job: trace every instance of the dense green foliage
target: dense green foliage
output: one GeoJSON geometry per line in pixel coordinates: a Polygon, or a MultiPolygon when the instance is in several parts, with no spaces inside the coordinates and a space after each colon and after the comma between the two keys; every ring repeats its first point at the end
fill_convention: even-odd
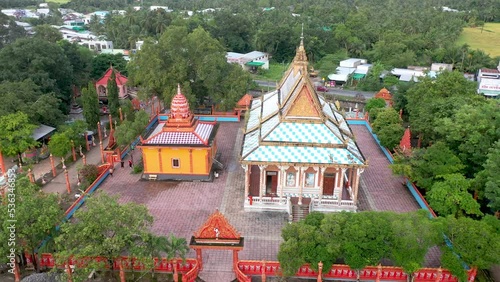
{"type": "Polygon", "coordinates": [[[86,122],[90,129],[96,129],[97,125],[100,121],[100,115],[99,102],[96,90],[94,84],[91,82],[89,82],[87,88],[82,89],[82,94],[83,114],[86,122]]]}
{"type": "Polygon", "coordinates": [[[427,212],[421,211],[415,213],[398,214],[390,212],[333,213],[329,214],[311,213],[305,220],[286,226],[281,233],[284,241],[280,246],[278,257],[285,275],[293,275],[303,263],[310,263],[315,270],[320,260],[324,265],[324,272],[328,271],[333,263],[340,259],[352,268],[358,271],[369,265],[377,265],[383,259],[389,259],[401,266],[410,274],[423,266],[428,248],[440,242],[439,230],[434,222],[429,219],[427,212]]]}
{"type": "Polygon", "coordinates": [[[109,79],[108,79],[106,92],[108,101],[108,105],[110,114],[115,118],[119,118],[119,107],[120,109],[119,100],[119,91],[116,80],[116,75],[114,70],[113,70],[109,79]]]}
{"type": "Polygon", "coordinates": [[[21,154],[28,149],[34,148],[38,143],[32,136],[34,131],[37,126],[30,122],[27,115],[22,112],[16,112],[8,115],[0,116],[0,151],[7,156],[18,156],[20,163],[21,161],[21,154]]]}

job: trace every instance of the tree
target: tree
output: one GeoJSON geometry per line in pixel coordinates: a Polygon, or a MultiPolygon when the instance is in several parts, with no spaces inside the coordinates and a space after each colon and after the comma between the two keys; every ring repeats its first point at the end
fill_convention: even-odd
{"type": "Polygon", "coordinates": [[[364,108],[370,115],[372,114],[372,110],[385,108],[386,107],[386,103],[384,99],[380,98],[374,98],[369,100],[368,101],[364,108]]]}
{"type": "Polygon", "coordinates": [[[397,265],[402,267],[407,274],[411,275],[425,265],[425,257],[429,249],[437,243],[441,237],[441,235],[435,225],[430,219],[428,211],[424,210],[420,210],[414,213],[395,214],[391,223],[391,238],[389,242],[390,246],[390,259],[397,265]]]}
{"type": "Polygon", "coordinates": [[[116,79],[115,71],[113,70],[109,79],[107,83],[107,91],[108,105],[110,114],[115,118],[119,118],[119,91],[117,86],[116,79]]]}
{"type": "Polygon", "coordinates": [[[377,265],[389,251],[386,241],[390,240],[390,218],[388,213],[378,212],[363,212],[351,218],[351,220],[344,228],[341,239],[343,243],[345,262],[350,267],[356,271],[359,279],[359,272],[368,265],[377,265]]]}
{"type": "Polygon", "coordinates": [[[10,44],[15,41],[19,38],[26,36],[26,32],[25,32],[24,28],[16,24],[15,20],[0,12],[0,49],[9,44],[10,44]]]}
{"type": "Polygon", "coordinates": [[[76,42],[72,43],[66,40],[62,40],[57,43],[63,50],[70,63],[72,70],[73,74],[73,78],[72,83],[78,88],[85,86],[88,83],[92,69],[92,63],[94,56],[94,52],[89,49],[79,45],[76,42]]]}
{"type": "Polygon", "coordinates": [[[498,173],[500,170],[500,141],[497,141],[494,145],[490,150],[488,154],[488,158],[484,166],[485,182],[485,196],[488,201],[488,206],[494,211],[500,211],[500,174],[498,173]]]}
{"type": "Polygon", "coordinates": [[[85,146],[86,142],[85,138],[84,137],[85,133],[88,129],[88,126],[86,122],[82,120],[77,120],[67,125],[63,125],[59,130],[59,132],[64,132],[67,136],[69,139],[74,141],[75,146],[85,146]]]}
{"type": "Polygon", "coordinates": [[[103,76],[108,68],[111,66],[122,74],[126,76],[127,74],[127,61],[123,57],[123,55],[119,54],[99,54],[92,58],[91,67],[92,71],[90,77],[96,80],[103,76]]]}
{"type": "Polygon", "coordinates": [[[55,28],[48,24],[41,24],[43,25],[38,25],[34,27],[34,31],[35,33],[34,38],[38,38],[49,42],[54,43],[63,39],[62,34],[55,28]]]}
{"type": "Polygon", "coordinates": [[[32,136],[34,131],[37,127],[29,122],[27,115],[21,112],[17,112],[17,113],[0,116],[0,150],[4,155],[11,156],[17,156],[21,164],[22,162],[21,154],[27,150],[35,147],[38,143],[32,136]]]}
{"type": "Polygon", "coordinates": [[[444,234],[453,246],[451,250],[445,242],[440,244],[441,249],[444,253],[445,258],[442,262],[443,266],[451,270],[454,275],[465,281],[467,276],[464,269],[460,262],[461,260],[471,267],[475,267],[479,269],[488,269],[492,266],[500,263],[500,235],[488,221],[484,220],[480,221],[465,217],[456,218],[449,216],[450,217],[440,219],[444,234]],[[460,264],[461,267],[455,267],[460,264]],[[455,254],[451,253],[452,250],[455,254]]]}
{"type": "Polygon", "coordinates": [[[373,131],[377,134],[382,128],[391,124],[396,124],[401,125],[402,122],[400,118],[398,113],[391,107],[389,108],[385,108],[377,112],[375,121],[372,124],[373,131]]]}
{"type": "MultiPolygon", "coordinates": [[[[116,197],[112,197],[102,192],[97,195],[89,198],[86,203],[87,208],[84,210],[80,209],[75,214],[76,221],[72,223],[66,222],[61,225],[61,233],[56,239],[56,244],[58,251],[56,255],[56,261],[59,263],[64,263],[72,256],[77,259],[81,258],[98,256],[103,257],[111,261],[120,258],[123,254],[128,254],[132,256],[139,255],[147,256],[151,264],[154,258],[150,255],[146,255],[147,246],[151,246],[148,242],[152,237],[149,231],[153,220],[146,207],[135,203],[119,204],[116,197]]],[[[95,264],[90,264],[78,270],[90,273],[92,267],[97,268],[95,264]]],[[[185,250],[187,245],[179,245],[179,249],[185,250]]],[[[104,267],[101,263],[100,268],[104,267]]],[[[111,269],[114,265],[110,265],[111,269]]]]}
{"type": "Polygon", "coordinates": [[[131,143],[136,137],[142,133],[149,122],[149,115],[143,110],[135,112],[133,120],[126,120],[116,128],[115,134],[117,143],[120,146],[125,146],[131,143]]]}
{"type": "Polygon", "coordinates": [[[432,186],[437,180],[439,176],[457,173],[462,173],[464,166],[458,157],[448,148],[444,142],[438,142],[425,149],[416,149],[410,157],[406,159],[396,158],[394,165],[391,165],[393,172],[407,177],[417,184],[418,187],[426,190],[430,190],[432,186]]]}
{"type": "Polygon", "coordinates": [[[381,145],[391,150],[397,147],[399,144],[403,135],[405,130],[401,124],[388,124],[382,128],[378,131],[377,136],[379,138],[381,145]]]}
{"type": "Polygon", "coordinates": [[[56,127],[64,123],[66,119],[66,115],[60,110],[60,106],[63,102],[52,93],[42,95],[33,103],[31,105],[29,113],[30,118],[38,123],[56,127]]]}
{"type": "Polygon", "coordinates": [[[457,218],[466,215],[482,215],[479,204],[474,200],[472,196],[468,191],[470,187],[470,180],[467,180],[463,175],[455,173],[441,176],[443,181],[434,182],[429,192],[425,195],[431,207],[442,216],[446,216],[451,215],[457,218]]]}
{"type": "MultiPolygon", "coordinates": [[[[64,213],[58,204],[58,197],[54,194],[42,192],[37,185],[30,183],[28,178],[24,176],[20,176],[15,182],[15,211],[14,218],[17,223],[15,223],[15,249],[17,255],[22,256],[25,251],[35,257],[35,252],[40,243],[50,235],[54,235],[56,230],[56,224],[62,220],[64,213]]],[[[7,228],[14,223],[4,220],[1,226],[2,234],[10,234],[7,228]]],[[[0,210],[2,214],[10,214],[7,210],[13,208],[6,205],[0,205],[0,210]]],[[[2,249],[0,246],[0,251],[9,250],[13,246],[7,247],[8,240],[2,240],[2,249]]],[[[38,271],[38,266],[34,260],[36,271],[38,271]]],[[[3,252],[1,257],[6,257],[3,252]]]]}
{"type": "Polygon", "coordinates": [[[56,97],[62,100],[65,104],[60,105],[60,109],[64,112],[68,111],[68,106],[71,99],[71,83],[73,76],[71,66],[63,51],[57,44],[36,38],[22,38],[0,50],[0,81],[22,81],[30,78],[35,84],[39,86],[42,93],[55,93],[56,97]]]}
{"type": "Polygon", "coordinates": [[[62,158],[67,156],[71,150],[72,148],[71,140],[68,135],[67,132],[58,132],[53,135],[50,140],[48,144],[49,149],[52,155],[62,158]]]}
{"type": "Polygon", "coordinates": [[[0,116],[11,114],[15,113],[19,111],[23,112],[29,115],[31,111],[30,110],[30,105],[36,101],[41,94],[39,87],[32,81],[32,80],[28,79],[23,81],[14,81],[16,82],[6,81],[0,83],[0,93],[3,93],[0,96],[0,116]]]}
{"type": "Polygon", "coordinates": [[[423,78],[420,82],[413,85],[407,92],[407,107],[409,114],[409,120],[413,131],[419,133],[422,138],[422,145],[426,146],[429,142],[441,140],[435,130],[439,125],[443,118],[452,117],[456,109],[466,104],[475,104],[472,102],[483,98],[478,96],[476,92],[476,87],[474,83],[466,80],[460,72],[442,72],[434,79],[427,77],[423,78]]]}
{"type": "Polygon", "coordinates": [[[91,129],[95,129],[100,121],[100,113],[98,96],[93,83],[89,81],[87,88],[82,89],[82,94],[83,114],[87,123],[91,129]]]}

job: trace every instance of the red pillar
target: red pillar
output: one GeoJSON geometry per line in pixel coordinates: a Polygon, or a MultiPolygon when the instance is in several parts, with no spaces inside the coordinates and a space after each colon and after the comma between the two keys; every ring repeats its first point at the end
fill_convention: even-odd
{"type": "Polygon", "coordinates": [[[109,116],[109,121],[110,131],[113,129],[112,118],[111,114],[109,114],[108,118],[109,116]]]}
{"type": "Polygon", "coordinates": [[[174,272],[173,276],[174,282],[178,282],[178,274],[177,265],[177,261],[175,258],[172,262],[173,264],[173,268],[174,272]]]}
{"type": "Polygon", "coordinates": [[[318,273],[317,282],[322,282],[322,275],[323,263],[320,261],[318,264],[318,273]]]}
{"type": "Polygon", "coordinates": [[[98,131],[98,135],[99,141],[102,141],[101,125],[101,124],[99,121],[97,124],[98,131]]]}
{"type": "Polygon", "coordinates": [[[73,161],[76,161],[76,154],[74,142],[75,141],[71,140],[72,152],[73,161]]]}
{"type": "Polygon", "coordinates": [[[380,282],[381,275],[382,271],[382,267],[380,263],[377,268],[377,271],[376,282],[380,282]]]}
{"type": "Polygon", "coordinates": [[[265,260],[262,261],[261,276],[261,281],[264,282],[266,281],[266,276],[265,269],[266,264],[265,260]]]}
{"type": "Polygon", "coordinates": [[[5,169],[5,165],[2,152],[0,150],[0,165],[1,175],[3,175],[8,171],[5,169]]]}
{"type": "Polygon", "coordinates": [[[67,269],[65,269],[68,276],[68,282],[72,282],[72,272],[71,268],[69,264],[69,262],[67,262],[65,268],[67,269]]]}
{"type": "Polygon", "coordinates": [[[50,156],[50,160],[51,166],[53,177],[56,177],[56,169],[54,163],[53,155],[51,153],[50,156]]]}
{"type": "Polygon", "coordinates": [[[71,193],[71,189],[69,177],[68,172],[65,168],[64,175],[65,173],[66,186],[68,194],[69,193],[71,193]]]}
{"type": "Polygon", "coordinates": [[[122,282],[126,282],[125,273],[124,269],[123,268],[123,262],[120,258],[119,265],[120,277],[120,281],[122,282]]]}
{"type": "Polygon", "coordinates": [[[239,262],[238,255],[238,250],[233,250],[233,267],[236,268],[237,266],[238,260],[239,262]]]}
{"type": "Polygon", "coordinates": [[[105,163],[103,148],[103,144],[101,140],[100,142],[100,146],[101,162],[104,163],[105,163]]]}
{"type": "Polygon", "coordinates": [[[83,165],[84,165],[88,164],[86,162],[86,157],[84,154],[82,157],[83,165]]]}
{"type": "Polygon", "coordinates": [[[196,249],[196,255],[199,266],[200,272],[203,268],[202,256],[201,249],[196,249]]]}
{"type": "Polygon", "coordinates": [[[14,274],[15,282],[19,282],[21,281],[20,274],[19,266],[17,260],[18,259],[15,259],[14,266],[14,274]]]}

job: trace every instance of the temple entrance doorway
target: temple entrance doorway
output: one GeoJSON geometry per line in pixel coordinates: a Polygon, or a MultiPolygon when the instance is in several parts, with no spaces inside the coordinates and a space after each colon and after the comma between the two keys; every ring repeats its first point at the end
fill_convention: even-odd
{"type": "Polygon", "coordinates": [[[325,173],[324,177],[323,190],[323,195],[325,195],[332,196],[334,191],[335,181],[335,174],[333,174],[325,173]]]}
{"type": "Polygon", "coordinates": [[[273,171],[269,171],[267,172],[266,173],[266,194],[277,194],[278,178],[278,172],[273,171]]]}

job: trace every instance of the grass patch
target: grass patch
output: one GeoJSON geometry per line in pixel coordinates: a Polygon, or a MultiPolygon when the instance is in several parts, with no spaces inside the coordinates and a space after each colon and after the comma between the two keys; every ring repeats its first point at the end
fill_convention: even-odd
{"type": "Polygon", "coordinates": [[[464,29],[457,42],[458,45],[468,44],[472,49],[479,49],[490,55],[492,57],[500,56],[500,48],[497,47],[500,46],[500,23],[486,23],[484,28],[479,27],[473,28],[468,27],[464,29]]]}
{"type": "Polygon", "coordinates": [[[263,80],[280,81],[288,67],[288,64],[275,63],[271,63],[269,64],[269,68],[268,70],[260,69],[260,67],[257,73],[258,74],[253,74],[253,79],[259,80],[263,80]]]}

